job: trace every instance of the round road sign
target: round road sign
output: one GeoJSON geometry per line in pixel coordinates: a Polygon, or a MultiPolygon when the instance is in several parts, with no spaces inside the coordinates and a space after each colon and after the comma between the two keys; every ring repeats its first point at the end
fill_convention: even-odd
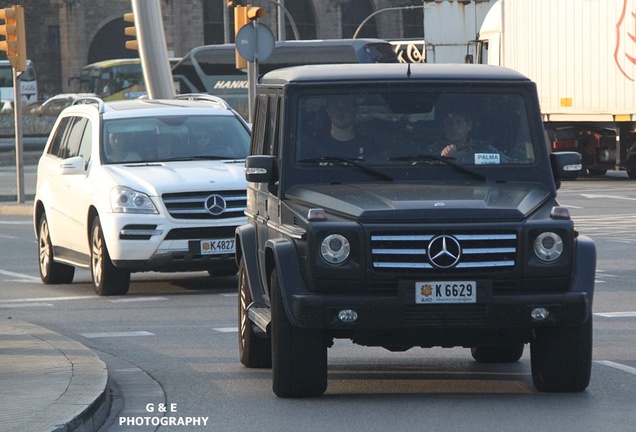
{"type": "Polygon", "coordinates": [[[249,62],[259,61],[259,62],[267,60],[273,52],[275,41],[273,33],[266,25],[258,24],[255,27],[252,23],[248,23],[241,28],[236,36],[236,48],[241,56],[249,62]]]}

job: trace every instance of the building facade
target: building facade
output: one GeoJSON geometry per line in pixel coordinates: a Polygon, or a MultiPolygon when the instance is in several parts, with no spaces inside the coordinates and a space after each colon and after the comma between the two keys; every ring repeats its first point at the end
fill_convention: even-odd
{"type": "MultiPolygon", "coordinates": [[[[100,60],[137,57],[139,53],[125,48],[124,28],[131,25],[123,20],[123,14],[133,11],[130,0],[19,0],[25,11],[27,50],[28,56],[36,66],[41,97],[72,91],[70,78],[78,76],[82,67],[100,60]]],[[[476,13],[479,3],[491,3],[495,0],[256,0],[252,0],[250,4],[266,9],[268,14],[260,21],[271,28],[278,40],[294,39],[296,30],[301,39],[321,39],[350,38],[357,32],[357,37],[376,37],[384,39],[424,39],[427,25],[435,25],[435,20],[427,24],[426,13],[434,8],[452,8],[463,19],[478,21],[483,18],[476,13]],[[295,25],[295,30],[286,13],[280,13],[283,19],[279,21],[277,4],[284,4],[295,25]]],[[[159,0],[163,17],[167,49],[170,56],[181,57],[194,47],[206,44],[232,43],[234,39],[233,16],[227,0],[159,0]]],[[[17,3],[0,0],[0,9],[17,3]]]]}

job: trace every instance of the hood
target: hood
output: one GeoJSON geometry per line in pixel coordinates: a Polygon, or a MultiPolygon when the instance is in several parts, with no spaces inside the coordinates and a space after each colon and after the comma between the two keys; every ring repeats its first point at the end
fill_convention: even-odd
{"type": "Polygon", "coordinates": [[[550,197],[550,191],[539,184],[515,183],[482,183],[454,185],[442,185],[419,183],[380,183],[365,184],[328,185],[304,185],[291,188],[286,195],[287,199],[300,201],[305,207],[322,208],[329,213],[363,221],[410,220],[494,220],[523,220],[550,197]]]}
{"type": "Polygon", "coordinates": [[[247,185],[244,173],[244,160],[239,162],[229,161],[198,161],[164,162],[117,165],[105,165],[103,169],[108,170],[118,184],[129,187],[153,196],[160,196],[164,193],[175,193],[193,191],[224,190],[235,190],[246,189],[247,185]]]}

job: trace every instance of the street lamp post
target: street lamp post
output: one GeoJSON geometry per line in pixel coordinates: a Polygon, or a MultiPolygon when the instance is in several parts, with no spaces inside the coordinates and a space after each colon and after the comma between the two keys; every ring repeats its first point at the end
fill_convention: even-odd
{"type": "MultiPolygon", "coordinates": [[[[408,6],[390,7],[378,10],[369,15],[368,17],[363,20],[356,30],[352,38],[356,39],[363,26],[372,18],[379,13],[394,10],[420,9],[424,8],[424,4],[420,6],[408,6]]],[[[274,0],[269,0],[272,1],[274,0]]]]}
{"type": "MultiPolygon", "coordinates": [[[[280,1],[274,0],[267,0],[276,5],[279,9],[283,11],[285,15],[290,22],[291,27],[294,34],[295,40],[300,40],[300,37],[295,21],[288,10],[287,10],[283,4],[284,0],[280,1]]],[[[285,40],[285,30],[284,20],[280,14],[280,10],[277,15],[278,15],[278,34],[279,40],[285,40]]]]}

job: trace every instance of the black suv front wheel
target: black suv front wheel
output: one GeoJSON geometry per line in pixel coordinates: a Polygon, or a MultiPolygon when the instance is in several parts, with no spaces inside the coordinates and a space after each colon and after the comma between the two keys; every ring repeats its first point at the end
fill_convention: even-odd
{"type": "Polygon", "coordinates": [[[587,322],[577,327],[553,327],[539,328],[535,330],[535,337],[531,344],[531,366],[533,383],[538,390],[544,392],[580,392],[585,390],[589,384],[591,374],[592,356],[592,317],[590,316],[587,322]]]}
{"type": "Polygon", "coordinates": [[[278,397],[287,398],[313,397],[322,395],[327,387],[327,346],[324,332],[319,330],[299,328],[292,325],[286,313],[283,301],[278,273],[275,269],[271,274],[272,334],[272,357],[273,391],[278,397]]]}

